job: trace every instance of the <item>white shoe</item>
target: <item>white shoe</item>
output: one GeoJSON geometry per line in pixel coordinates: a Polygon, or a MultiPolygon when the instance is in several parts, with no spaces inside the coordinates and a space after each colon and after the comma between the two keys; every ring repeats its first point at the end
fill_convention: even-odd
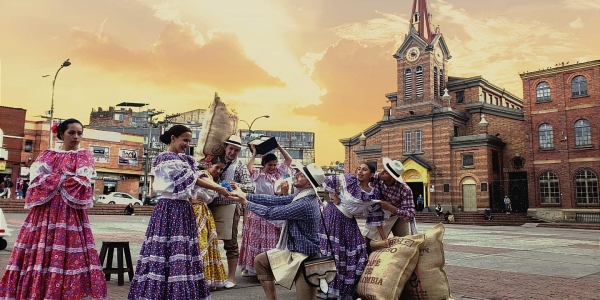
{"type": "Polygon", "coordinates": [[[226,280],[224,286],[225,289],[230,289],[235,287],[236,285],[237,284],[228,280],[226,280]]]}

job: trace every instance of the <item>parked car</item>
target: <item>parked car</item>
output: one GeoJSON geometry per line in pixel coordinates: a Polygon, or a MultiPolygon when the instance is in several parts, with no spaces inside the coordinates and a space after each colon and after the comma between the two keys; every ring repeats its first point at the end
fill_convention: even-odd
{"type": "Polygon", "coordinates": [[[11,229],[8,228],[2,209],[0,207],[0,250],[4,250],[7,246],[7,242],[4,238],[4,237],[11,236],[11,229]]]}
{"type": "Polygon", "coordinates": [[[97,203],[112,204],[122,204],[126,205],[130,203],[134,205],[142,205],[142,202],[135,197],[125,193],[115,192],[113,192],[107,195],[99,195],[97,203]]]}
{"type": "Polygon", "coordinates": [[[144,205],[155,206],[157,203],[160,197],[161,196],[157,196],[159,195],[151,197],[146,198],[144,205]]]}

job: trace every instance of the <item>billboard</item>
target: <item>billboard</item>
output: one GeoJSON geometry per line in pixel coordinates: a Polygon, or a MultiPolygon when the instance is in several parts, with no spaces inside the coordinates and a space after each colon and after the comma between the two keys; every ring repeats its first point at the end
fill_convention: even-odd
{"type": "Polygon", "coordinates": [[[119,165],[123,165],[136,166],[138,165],[138,154],[139,154],[138,150],[124,149],[119,149],[118,162],[119,165]]]}
{"type": "Polygon", "coordinates": [[[108,165],[110,158],[110,149],[109,147],[99,146],[90,146],[90,150],[93,154],[95,163],[107,163],[108,165]]]}

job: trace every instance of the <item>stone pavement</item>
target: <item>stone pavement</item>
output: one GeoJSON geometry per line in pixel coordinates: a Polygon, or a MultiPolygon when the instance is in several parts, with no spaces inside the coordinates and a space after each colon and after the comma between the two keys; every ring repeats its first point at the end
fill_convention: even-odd
{"type": "MultiPolygon", "coordinates": [[[[600,232],[592,230],[562,229],[522,226],[518,227],[453,225],[445,223],[446,231],[444,242],[446,263],[445,270],[449,278],[453,296],[460,300],[541,299],[600,299],[600,232]]],[[[130,242],[132,258],[136,262],[149,218],[145,216],[133,216],[95,215],[90,217],[97,245],[99,250],[102,241],[115,241],[122,240],[130,242]]],[[[256,278],[238,276],[238,286],[233,289],[212,292],[212,298],[216,300],[241,299],[264,299],[264,294],[256,278]]],[[[12,236],[7,238],[8,248],[0,252],[0,268],[4,269],[9,257],[20,226],[25,214],[5,214],[12,236]]],[[[108,285],[109,299],[126,299],[129,289],[129,284],[127,276],[125,286],[117,286],[115,274],[108,285]]],[[[278,287],[279,300],[295,299],[295,292],[278,287]]],[[[430,223],[418,223],[418,228],[421,232],[435,225],[430,223]]]]}

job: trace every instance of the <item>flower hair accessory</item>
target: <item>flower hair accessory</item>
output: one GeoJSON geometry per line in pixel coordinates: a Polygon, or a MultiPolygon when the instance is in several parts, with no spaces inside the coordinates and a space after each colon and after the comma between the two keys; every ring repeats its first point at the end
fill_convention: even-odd
{"type": "Polygon", "coordinates": [[[210,163],[212,159],[212,156],[208,155],[205,157],[205,162],[208,163],[210,163]]]}
{"type": "Polygon", "coordinates": [[[55,133],[55,135],[58,131],[58,128],[60,124],[59,122],[55,122],[51,127],[51,132],[55,133]]]}

